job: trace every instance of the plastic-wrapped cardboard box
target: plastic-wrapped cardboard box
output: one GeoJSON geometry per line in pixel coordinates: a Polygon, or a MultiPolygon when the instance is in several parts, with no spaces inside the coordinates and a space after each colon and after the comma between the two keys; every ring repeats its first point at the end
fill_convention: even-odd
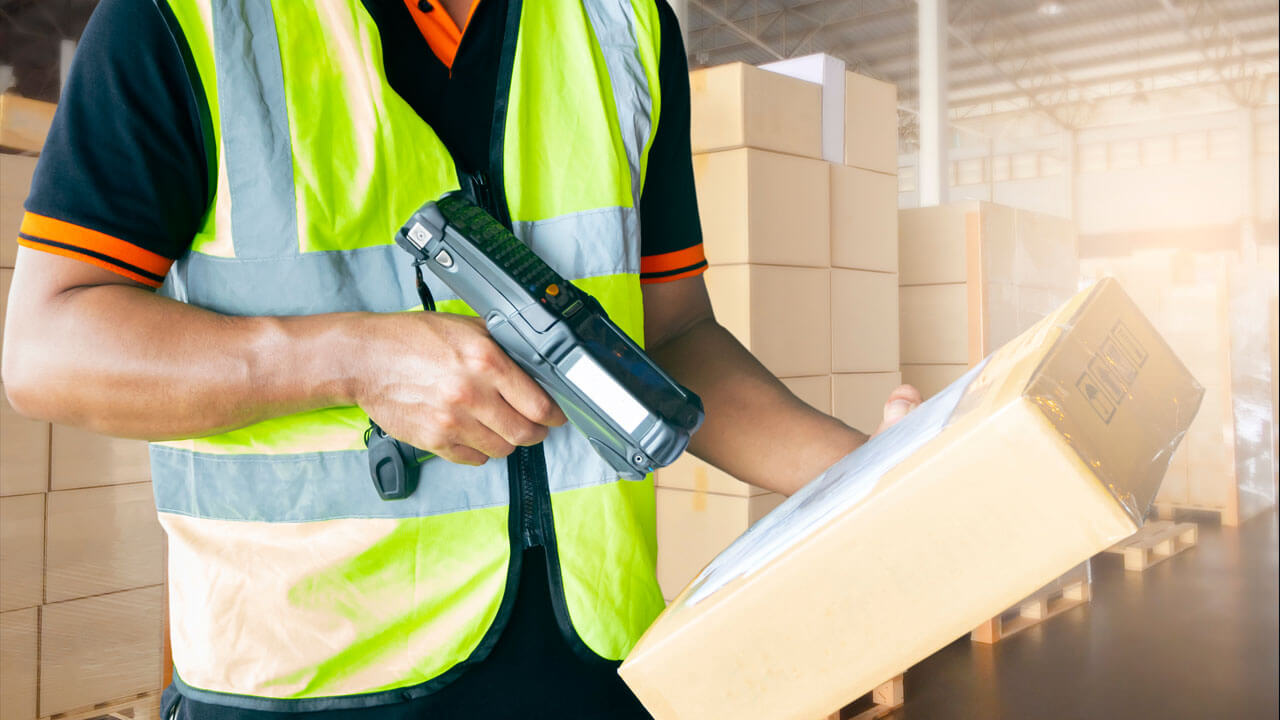
{"type": "Polygon", "coordinates": [[[905,209],[898,214],[899,259],[901,363],[904,382],[920,383],[926,397],[1043,317],[1075,293],[1079,282],[1075,231],[1070,220],[984,202],[966,201],[936,207],[905,209]]]}
{"type": "Polygon", "coordinates": [[[1202,390],[1115,281],[1105,280],[1066,303],[897,424],[845,458],[761,520],[702,571],[646,633],[619,672],[656,718],[814,718],[833,710],[907,668],[1096,553],[1137,531],[1173,452],[1199,406],[1202,390]]]}

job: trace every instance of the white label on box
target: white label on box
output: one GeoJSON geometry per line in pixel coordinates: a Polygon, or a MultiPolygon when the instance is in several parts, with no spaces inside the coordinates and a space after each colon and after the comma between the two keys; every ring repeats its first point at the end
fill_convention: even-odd
{"type": "Polygon", "coordinates": [[[708,565],[693,582],[693,588],[685,601],[689,605],[696,604],[736,578],[745,576],[764,566],[800,540],[813,528],[825,523],[833,516],[847,511],[863,499],[885,473],[903,461],[936,435],[947,425],[969,386],[986,364],[985,360],[895,424],[840,460],[751,527],[708,565]]]}

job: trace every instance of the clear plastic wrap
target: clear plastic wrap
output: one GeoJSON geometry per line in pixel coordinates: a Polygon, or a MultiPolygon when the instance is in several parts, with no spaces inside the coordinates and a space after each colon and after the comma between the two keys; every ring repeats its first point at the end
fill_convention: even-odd
{"type": "Polygon", "coordinates": [[[1274,452],[1275,410],[1272,400],[1274,377],[1268,348],[1274,327],[1270,320],[1267,286],[1276,278],[1255,267],[1237,267],[1232,272],[1228,312],[1230,335],[1230,402],[1231,434],[1236,486],[1238,490],[1238,517],[1241,522],[1276,504],[1276,458],[1274,452]]]}
{"type": "Polygon", "coordinates": [[[1055,310],[894,426],[837,463],[755,525],[704,569],[654,624],[621,667],[622,676],[656,717],[813,718],[840,707],[1053,581],[1093,555],[1138,530],[1171,457],[1201,401],[1203,390],[1116,283],[1106,280],[1055,310]]]}
{"type": "Polygon", "coordinates": [[[1275,504],[1275,372],[1270,348],[1277,325],[1273,311],[1276,283],[1274,262],[1244,262],[1236,252],[1195,252],[1167,249],[1147,249],[1125,256],[1083,262],[1083,277],[1113,276],[1121,280],[1195,377],[1205,386],[1203,409],[1189,429],[1161,487],[1156,503],[1167,509],[1181,508],[1219,512],[1224,524],[1235,525],[1275,504]]]}

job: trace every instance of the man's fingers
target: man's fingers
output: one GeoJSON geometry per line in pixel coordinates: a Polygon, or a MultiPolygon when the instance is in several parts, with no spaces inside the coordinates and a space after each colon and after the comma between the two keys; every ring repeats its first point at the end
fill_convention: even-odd
{"type": "Polygon", "coordinates": [[[489,458],[501,458],[511,454],[515,450],[514,445],[508,442],[496,432],[477,420],[471,423],[458,439],[461,444],[471,447],[489,458]]]}
{"type": "Polygon", "coordinates": [[[923,402],[922,397],[919,391],[913,386],[903,384],[892,391],[883,408],[883,420],[876,432],[877,434],[899,421],[923,402]]]}
{"type": "Polygon", "coordinates": [[[473,466],[478,466],[483,464],[489,460],[488,456],[473,448],[458,444],[455,444],[445,448],[440,449],[436,454],[447,461],[457,464],[473,466]]]}
{"type": "Polygon", "coordinates": [[[892,402],[899,399],[904,400],[916,407],[924,401],[919,390],[913,386],[908,384],[903,384],[894,389],[889,395],[888,402],[892,402]]]}
{"type": "Polygon", "coordinates": [[[545,425],[534,422],[512,407],[500,393],[494,391],[489,400],[476,409],[476,419],[512,446],[531,446],[543,441],[546,437],[548,429],[545,425]]]}
{"type": "Polygon", "coordinates": [[[542,387],[520,368],[512,362],[512,371],[503,375],[495,384],[503,399],[517,412],[530,421],[546,427],[558,427],[568,422],[563,412],[542,387]]]}

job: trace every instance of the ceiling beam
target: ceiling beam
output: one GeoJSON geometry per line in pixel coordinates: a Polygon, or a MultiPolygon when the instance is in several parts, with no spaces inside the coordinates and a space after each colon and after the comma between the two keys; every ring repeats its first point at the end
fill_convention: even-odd
{"type": "MultiPolygon", "coordinates": [[[[1033,38],[1027,38],[1033,43],[1039,54],[1050,57],[1065,53],[1088,55],[1121,45],[1113,38],[1100,36],[1094,41],[1081,42],[1078,38],[1049,44],[1034,43],[1033,38]]],[[[1185,47],[1182,29],[1173,25],[1163,29],[1157,28],[1133,42],[1141,42],[1142,48],[1131,53],[1145,57],[1175,48],[1181,49],[1185,47]],[[1158,38],[1166,40],[1160,47],[1152,47],[1151,42],[1158,38]]],[[[1236,35],[1244,43],[1276,37],[1277,17],[1273,15],[1254,16],[1248,24],[1254,29],[1236,35]]],[[[914,72],[914,60],[912,56],[903,55],[895,58],[874,60],[875,64],[889,77],[906,77],[914,72]]],[[[973,57],[951,64],[953,72],[965,71],[985,65],[984,61],[973,57]]],[[[1129,47],[1135,43],[1126,41],[1122,44],[1129,47]]],[[[838,46],[832,49],[843,49],[838,46]]]]}
{"type": "MultiPolygon", "coordinates": [[[[1182,46],[1175,52],[1173,48],[1164,48],[1160,53],[1152,53],[1148,50],[1130,50],[1125,52],[1099,56],[1075,62],[1057,64],[1058,69],[1065,73],[1074,76],[1078,73],[1128,63],[1141,62],[1154,63],[1172,56],[1194,51],[1182,46]]],[[[884,73],[886,80],[902,86],[910,86],[914,75],[909,71],[884,73]]],[[[972,89],[992,84],[992,77],[953,83],[952,90],[972,89]]],[[[1247,42],[1276,39],[1274,30],[1262,29],[1242,36],[1247,42]]],[[[1280,44],[1273,42],[1268,47],[1280,48],[1280,44]]],[[[1106,47],[1105,45],[1087,46],[1088,47],[1106,47]]],[[[970,65],[967,70],[977,65],[970,65]]],[[[1255,54],[1262,51],[1254,50],[1255,54]]]]}
{"type": "Polygon", "coordinates": [[[1158,0],[1161,7],[1178,22],[1185,34],[1224,83],[1231,89],[1233,99],[1242,107],[1249,107],[1248,98],[1236,92],[1234,86],[1235,81],[1244,80],[1243,75],[1248,72],[1237,60],[1245,52],[1238,38],[1225,24],[1214,8],[1204,0],[1194,0],[1179,7],[1170,0],[1158,0]],[[1237,72],[1234,77],[1223,67],[1230,63],[1237,72]],[[1220,54],[1213,51],[1225,41],[1226,51],[1220,54]]]}
{"type": "Polygon", "coordinates": [[[784,55],[765,42],[760,36],[745,29],[732,20],[713,9],[701,0],[690,0],[690,5],[697,8],[703,13],[715,20],[720,24],[749,43],[763,50],[776,59],[780,60],[785,59],[784,55]]]}
{"type": "MultiPolygon", "coordinates": [[[[1135,39],[1158,33],[1181,33],[1184,29],[1160,7],[1136,13],[1121,6],[1120,10],[1113,9],[1089,13],[1080,21],[1049,25],[1028,33],[1019,33],[1030,46],[1039,47],[1049,39],[1067,32],[1077,35],[1081,33],[1101,38],[1108,43],[1116,43],[1114,24],[1129,21],[1143,29],[1141,35],[1130,35],[1128,39],[1135,39]]],[[[839,45],[831,44],[821,31],[814,44],[838,50],[850,50],[865,58],[870,65],[878,67],[895,63],[914,63],[915,29],[909,32],[896,34],[869,42],[857,41],[839,45]]],[[[1252,25],[1260,22],[1273,27],[1276,23],[1275,13],[1241,12],[1219,16],[1225,25],[1252,25]]],[[[712,65],[732,59],[732,51],[748,46],[742,42],[718,47],[700,46],[699,51],[707,54],[712,65]]],[[[856,17],[825,25],[823,29],[829,33],[834,28],[857,29],[856,17]]],[[[1011,15],[1005,19],[1005,23],[1017,23],[1021,17],[1038,16],[1036,11],[1011,15]]],[[[953,26],[967,28],[976,23],[953,17],[953,26]]],[[[983,63],[969,59],[969,66],[983,63]]]]}
{"type": "MultiPolygon", "coordinates": [[[[1080,88],[1094,91],[1098,97],[1108,96],[1104,91],[1100,96],[1096,91],[1100,88],[1124,84],[1134,87],[1133,83],[1138,80],[1176,77],[1185,74],[1194,74],[1193,82],[1200,83],[1200,75],[1215,77],[1201,60],[1187,62],[1157,67],[1150,67],[1076,83],[1080,88]]],[[[952,97],[953,107],[960,105],[986,104],[1014,99],[1024,94],[1020,91],[1009,90],[982,94],[977,94],[966,97],[952,97]]],[[[1263,62],[1275,59],[1275,52],[1264,51],[1249,55],[1248,60],[1263,62]]],[[[1066,96],[1067,85],[1060,84],[1043,88],[1044,93],[1057,93],[1066,96]]],[[[1261,75],[1274,74],[1276,70],[1266,70],[1261,75]]],[[[1072,102],[1078,98],[1069,98],[1072,102]]]]}

